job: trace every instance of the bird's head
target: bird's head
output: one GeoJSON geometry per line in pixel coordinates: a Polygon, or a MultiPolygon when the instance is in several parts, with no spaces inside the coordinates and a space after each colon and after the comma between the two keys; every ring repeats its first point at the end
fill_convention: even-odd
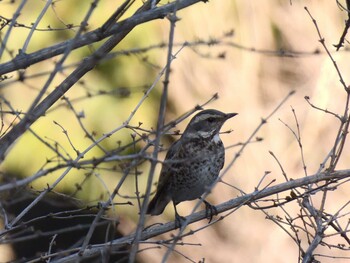
{"type": "Polygon", "coordinates": [[[237,113],[225,113],[212,109],[204,110],[195,115],[191,120],[184,132],[183,137],[187,139],[204,138],[211,138],[218,134],[221,128],[225,121],[237,115],[237,113]]]}

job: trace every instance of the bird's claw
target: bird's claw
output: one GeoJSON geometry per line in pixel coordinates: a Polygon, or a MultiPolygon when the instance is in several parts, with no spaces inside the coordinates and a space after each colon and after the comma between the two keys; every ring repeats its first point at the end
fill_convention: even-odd
{"type": "Polygon", "coordinates": [[[186,218],[176,213],[175,218],[175,227],[177,228],[181,228],[185,226],[185,224],[186,218]]]}
{"type": "Polygon", "coordinates": [[[209,224],[212,220],[213,216],[218,215],[218,212],[215,206],[212,205],[208,202],[204,200],[202,201],[205,203],[206,209],[206,218],[210,221],[208,222],[209,224]]]}

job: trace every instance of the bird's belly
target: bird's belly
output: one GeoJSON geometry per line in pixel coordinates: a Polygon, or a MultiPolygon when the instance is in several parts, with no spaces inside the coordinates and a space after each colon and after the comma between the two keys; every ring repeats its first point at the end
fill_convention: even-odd
{"type": "Polygon", "coordinates": [[[176,176],[176,180],[174,182],[172,189],[175,189],[172,192],[172,198],[175,203],[177,203],[188,200],[193,200],[198,198],[202,196],[206,191],[210,190],[211,185],[214,183],[218,176],[221,167],[214,167],[214,165],[204,165],[200,166],[200,165],[195,164],[189,168],[185,173],[183,170],[182,176],[176,176]]]}

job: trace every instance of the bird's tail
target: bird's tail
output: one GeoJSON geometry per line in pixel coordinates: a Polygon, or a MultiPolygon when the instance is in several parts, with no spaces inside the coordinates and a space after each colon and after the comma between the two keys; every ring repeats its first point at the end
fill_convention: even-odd
{"type": "Polygon", "coordinates": [[[171,199],[168,195],[164,194],[161,192],[157,192],[156,194],[150,202],[148,206],[146,214],[156,215],[160,215],[164,210],[167,205],[171,200],[171,199]]]}

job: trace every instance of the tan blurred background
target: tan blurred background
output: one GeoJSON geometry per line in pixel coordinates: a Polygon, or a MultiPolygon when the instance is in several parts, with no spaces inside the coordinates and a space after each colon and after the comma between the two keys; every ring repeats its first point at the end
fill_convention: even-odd
{"type": "MultiPolygon", "coordinates": [[[[342,33],[346,13],[341,11],[335,1],[226,1],[200,3],[176,14],[181,20],[176,24],[175,42],[218,39],[232,30],[234,36],[225,38],[220,45],[185,47],[173,62],[169,91],[169,108],[167,120],[171,120],[207,100],[217,92],[220,98],[207,106],[226,112],[239,112],[238,116],[226,123],[223,130],[233,129],[233,133],[221,135],[226,146],[245,141],[259,124],[262,118],[268,116],[291,90],[297,91],[269,120],[258,134],[264,141],[249,145],[228,173],[224,176],[224,180],[248,193],[254,191],[265,171],[271,171],[263,185],[276,178],[276,184],[284,181],[279,167],[268,151],[272,151],[278,158],[289,178],[303,177],[304,173],[298,144],[290,131],[279,119],[297,131],[291,106],[295,111],[299,123],[308,175],[315,173],[333,145],[339,122],[336,118],[311,108],[303,97],[310,96],[311,101],[319,107],[339,114],[343,113],[346,96],[333,65],[319,43],[316,29],[303,6],[307,6],[317,23],[329,49],[346,82],[350,73],[350,54],[344,51],[336,52],[332,45],[337,43],[342,33]],[[303,52],[292,57],[281,57],[276,55],[250,51],[230,46],[230,42],[249,48],[272,51],[284,50],[303,52]],[[224,59],[218,58],[219,54],[226,54],[224,59]],[[311,54],[319,49],[322,54],[311,54]]],[[[262,212],[243,207],[217,224],[183,240],[192,244],[176,247],[179,251],[194,261],[217,262],[298,262],[298,248],[288,235],[272,222],[267,220],[262,212]]],[[[85,111],[84,124],[99,136],[120,125],[129,115],[141,98],[144,88],[149,86],[165,63],[167,49],[156,49],[148,53],[116,58],[103,63],[84,77],[84,85],[76,84],[67,95],[71,99],[83,96],[89,91],[117,89],[122,86],[127,86],[131,93],[128,98],[101,96],[82,100],[74,104],[78,111],[85,111]],[[147,56],[147,62],[141,60],[147,56]]],[[[13,148],[0,169],[22,176],[30,176],[40,169],[47,157],[53,154],[30,134],[26,134],[13,148]]],[[[60,107],[36,123],[33,128],[38,134],[59,142],[70,154],[75,155],[61,130],[53,121],[57,121],[66,129],[77,148],[85,149],[89,144],[72,113],[65,107],[60,107]]],[[[168,40],[169,23],[165,20],[160,20],[133,30],[116,50],[143,47],[168,40]]],[[[61,21],[78,25],[88,7],[88,1],[77,1],[73,7],[70,1],[60,1],[55,4],[55,12],[49,11],[41,24],[42,29],[49,24],[53,27],[62,26],[61,21]]],[[[37,91],[44,83],[47,76],[7,86],[0,91],[13,103],[14,108],[26,110],[37,91]]],[[[91,178],[79,197],[91,202],[98,200],[101,195],[106,197],[106,185],[111,192],[119,176],[110,171],[100,171],[98,176],[91,178]]],[[[131,121],[135,126],[141,120],[146,128],[155,127],[161,87],[161,83],[145,102],[131,121]]],[[[28,53],[72,37],[74,32],[35,32],[28,53]]],[[[89,24],[92,29],[99,27],[118,5],[115,1],[101,1],[89,24]]],[[[239,191],[219,183],[208,198],[212,203],[218,204],[240,195],[239,191]]],[[[137,207],[125,207],[121,214],[123,223],[120,227],[123,232],[131,232],[137,221],[137,207]]],[[[45,2],[35,2],[27,6],[19,20],[22,24],[30,24],[37,16],[45,2]]],[[[327,209],[335,210],[347,201],[348,187],[344,186],[327,202],[327,209]]],[[[74,184],[83,180],[85,172],[73,173],[63,181],[56,190],[68,192],[74,190],[74,184]]],[[[19,49],[28,33],[28,29],[16,28],[12,34],[10,42],[14,50],[19,49]]],[[[143,262],[158,262],[166,249],[156,249],[142,252],[138,259],[143,262]]],[[[130,140],[130,130],[122,130],[104,143],[107,148],[115,149],[118,140],[125,141],[130,140]]],[[[48,70],[53,67],[56,58],[26,69],[28,75],[48,70]]],[[[169,205],[165,215],[149,218],[147,224],[173,220],[173,208],[169,205]]],[[[1,15],[10,18],[16,8],[16,4],[0,3],[1,15]]],[[[73,63],[90,53],[88,47],[74,52],[67,62],[73,63]]],[[[350,158],[347,143],[338,169],[347,169],[350,158]]],[[[54,175],[37,180],[32,186],[39,189],[55,179],[54,175]]],[[[179,205],[180,214],[185,215],[190,212],[195,202],[187,202],[179,205]]],[[[226,164],[231,161],[239,148],[227,149],[226,164]]],[[[321,248],[316,252],[332,255],[341,255],[340,251],[321,248]]],[[[188,262],[184,257],[174,254],[168,262],[188,262]]],[[[70,72],[70,67],[54,80],[56,85],[70,72]]],[[[194,230],[208,223],[203,221],[190,226],[194,230]]],[[[297,214],[298,208],[291,205],[286,207],[292,213],[297,214]]],[[[130,189],[123,188],[124,194],[133,194],[131,179],[130,189]]],[[[87,157],[98,155],[98,150],[93,150],[87,157]]],[[[183,130],[188,121],[180,124],[177,128],[183,130]]],[[[277,209],[267,211],[275,215],[281,212],[277,209]]],[[[334,262],[330,259],[322,258],[322,262],[334,262]]],[[[143,169],[145,177],[148,173],[146,165],[143,169]]],[[[175,46],[174,53],[181,47],[175,46]]],[[[10,59],[5,57],[1,63],[10,59]]]]}

